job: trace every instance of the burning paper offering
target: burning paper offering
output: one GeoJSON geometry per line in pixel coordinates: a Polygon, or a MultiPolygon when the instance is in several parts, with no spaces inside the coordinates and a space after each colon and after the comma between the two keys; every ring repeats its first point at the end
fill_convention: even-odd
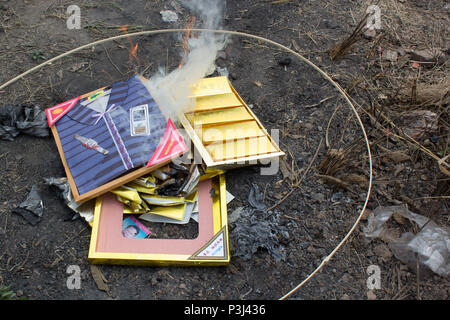
{"type": "Polygon", "coordinates": [[[192,86],[191,98],[194,102],[194,107],[187,111],[183,112],[179,115],[181,122],[201,155],[204,162],[208,168],[235,167],[239,163],[248,163],[263,159],[274,159],[284,155],[274,139],[270,136],[257,117],[241,98],[226,77],[211,77],[202,79],[192,86]]]}

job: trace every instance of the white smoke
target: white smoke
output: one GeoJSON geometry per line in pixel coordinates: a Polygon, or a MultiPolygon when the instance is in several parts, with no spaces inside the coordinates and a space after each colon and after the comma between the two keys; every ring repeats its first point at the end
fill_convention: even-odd
{"type": "MultiPolygon", "coordinates": [[[[227,38],[224,35],[211,32],[201,32],[198,37],[190,37],[188,44],[189,50],[184,63],[181,68],[176,69],[167,74],[161,71],[160,73],[150,78],[145,84],[155,100],[158,104],[166,116],[170,117],[173,121],[178,122],[178,116],[181,112],[185,112],[193,106],[193,102],[189,97],[191,94],[191,87],[200,80],[214,71],[217,53],[225,47],[227,38]]],[[[186,0],[181,3],[191,11],[191,14],[201,19],[202,23],[201,28],[206,29],[215,30],[220,27],[224,12],[225,4],[225,0],[186,0]]]]}

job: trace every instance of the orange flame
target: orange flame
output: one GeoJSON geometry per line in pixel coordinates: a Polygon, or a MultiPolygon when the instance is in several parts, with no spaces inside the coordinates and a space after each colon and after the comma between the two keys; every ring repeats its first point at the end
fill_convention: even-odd
{"type": "Polygon", "coordinates": [[[133,58],[138,62],[138,65],[140,65],[140,62],[138,57],[137,55],[138,45],[136,42],[136,45],[131,49],[129,53],[130,57],[130,61],[132,57],[133,58]]]}
{"type": "Polygon", "coordinates": [[[119,30],[123,31],[124,33],[128,34],[127,28],[129,27],[126,25],[119,27],[119,30]]]}
{"type": "MultiPolygon", "coordinates": [[[[130,45],[129,54],[129,62],[132,66],[133,62],[133,60],[136,61],[137,65],[137,70],[139,70],[141,64],[137,54],[138,46],[137,42],[134,46],[130,36],[127,37],[130,45]]],[[[126,34],[128,35],[128,26],[126,25],[119,27],[119,31],[120,30],[126,34]]]]}
{"type": "Polygon", "coordinates": [[[186,27],[185,27],[187,30],[183,38],[182,46],[183,50],[183,56],[179,64],[178,68],[181,68],[187,56],[189,48],[188,45],[188,41],[190,36],[191,30],[192,29],[194,25],[196,20],[195,16],[192,16],[186,25],[186,27]]]}

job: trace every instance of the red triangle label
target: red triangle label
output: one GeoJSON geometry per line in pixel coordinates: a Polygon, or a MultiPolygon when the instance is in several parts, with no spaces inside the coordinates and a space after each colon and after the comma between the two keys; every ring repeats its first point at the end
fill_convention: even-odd
{"type": "Polygon", "coordinates": [[[50,127],[66,114],[77,102],[79,99],[79,97],[70,100],[63,103],[50,108],[46,108],[46,113],[49,127],[50,127]]]}
{"type": "Polygon", "coordinates": [[[163,138],[149,161],[145,167],[149,167],[168,160],[179,155],[183,153],[188,149],[182,137],[179,133],[172,121],[169,118],[167,125],[163,138]]]}

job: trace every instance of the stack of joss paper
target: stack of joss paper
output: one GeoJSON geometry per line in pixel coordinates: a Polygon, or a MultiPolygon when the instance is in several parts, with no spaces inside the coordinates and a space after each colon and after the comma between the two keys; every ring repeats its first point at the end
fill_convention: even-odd
{"type": "Polygon", "coordinates": [[[124,206],[123,214],[140,214],[139,219],[151,222],[158,222],[182,224],[188,223],[193,213],[198,212],[197,208],[198,204],[198,184],[202,175],[202,169],[197,165],[186,166],[182,164],[178,164],[172,163],[154,171],[149,174],[134,180],[111,191],[124,206]]]}

